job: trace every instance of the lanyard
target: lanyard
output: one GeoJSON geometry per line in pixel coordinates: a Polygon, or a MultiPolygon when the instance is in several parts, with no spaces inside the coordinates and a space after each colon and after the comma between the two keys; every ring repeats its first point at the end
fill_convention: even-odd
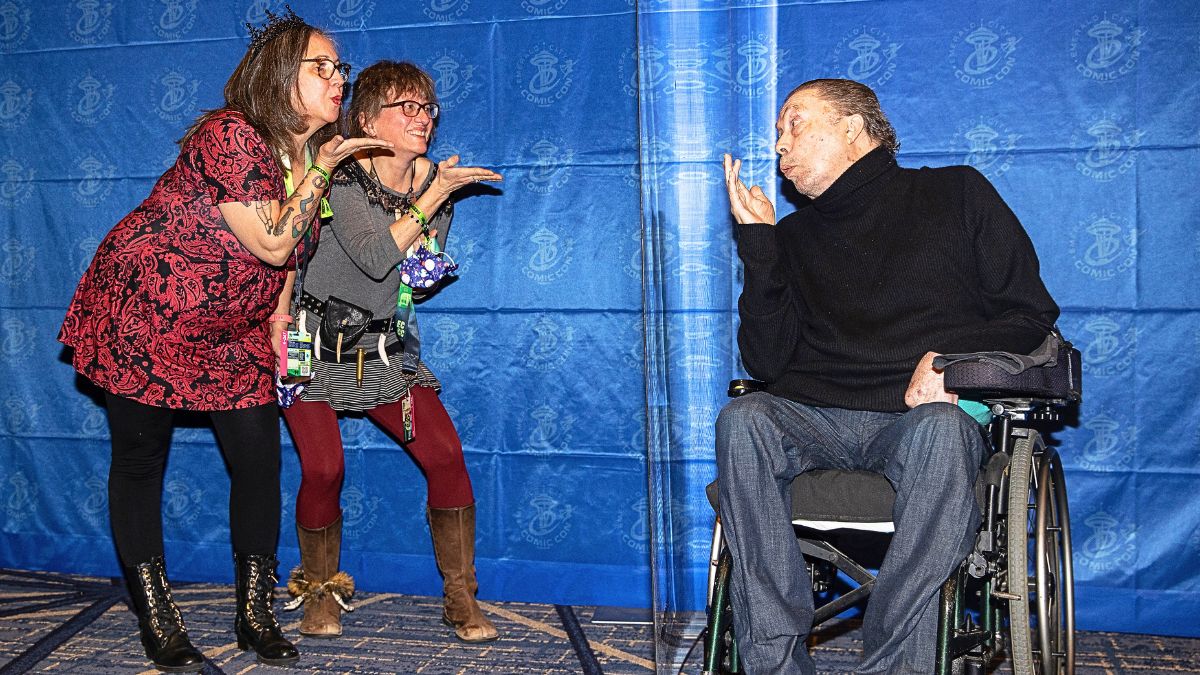
{"type": "MultiPolygon", "coordinates": [[[[420,341],[413,302],[413,295],[411,287],[401,282],[398,291],[397,304],[394,316],[395,320],[395,328],[397,335],[404,343],[404,352],[402,362],[404,372],[415,372],[418,366],[420,350],[420,341]]],[[[436,238],[428,237],[427,230],[424,226],[415,246],[416,248],[423,244],[431,251],[435,253],[440,250],[436,238]]],[[[397,208],[397,219],[405,212],[397,208]]]]}
{"type": "MultiPolygon", "coordinates": [[[[296,277],[293,289],[293,294],[289,304],[289,314],[297,315],[297,301],[301,296],[303,283],[307,265],[305,260],[311,253],[309,246],[312,230],[312,222],[306,227],[302,240],[302,245],[305,255],[303,260],[299,254],[298,249],[294,249],[293,253],[296,269],[296,277]]],[[[284,154],[282,161],[284,168],[285,195],[290,198],[295,191],[293,184],[290,158],[284,154]]],[[[321,197],[318,217],[327,218],[332,216],[333,212],[326,197],[321,197]]],[[[306,147],[305,152],[306,173],[313,165],[311,150],[306,147]]]]}

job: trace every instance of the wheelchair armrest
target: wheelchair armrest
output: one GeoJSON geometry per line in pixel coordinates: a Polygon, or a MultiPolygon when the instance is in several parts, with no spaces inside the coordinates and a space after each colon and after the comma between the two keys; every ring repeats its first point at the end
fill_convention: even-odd
{"type": "Polygon", "coordinates": [[[730,381],[727,394],[731,398],[735,398],[750,393],[765,390],[767,385],[762,381],[751,379],[735,379],[730,381]]]}
{"type": "Polygon", "coordinates": [[[996,364],[983,360],[961,360],[948,364],[944,370],[944,385],[946,390],[954,392],[964,397],[979,400],[995,398],[1025,398],[1071,402],[1078,402],[1082,399],[1081,354],[1070,342],[1062,341],[1054,365],[1035,366],[1013,374],[996,364]]]}

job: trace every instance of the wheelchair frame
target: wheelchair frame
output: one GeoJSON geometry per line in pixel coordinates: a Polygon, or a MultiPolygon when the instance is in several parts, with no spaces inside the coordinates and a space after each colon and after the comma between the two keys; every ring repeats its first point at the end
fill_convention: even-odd
{"type": "MultiPolygon", "coordinates": [[[[1034,423],[1059,420],[1058,408],[1079,399],[1076,391],[1071,400],[1052,398],[984,398],[995,416],[987,428],[992,450],[975,486],[983,517],[973,550],[940,589],[936,675],[984,674],[1005,641],[1015,675],[1074,675],[1075,635],[1072,551],[1066,490],[1061,462],[1055,448],[1046,446],[1034,423]]],[[[731,557],[725,548],[718,515],[710,562],[707,624],[704,635],[704,675],[724,675],[742,673],[733,632],[729,592],[731,557]]],[[[814,609],[814,627],[870,596],[876,576],[818,535],[796,534],[813,583],[814,595],[829,592],[839,571],[859,586],[814,609]]],[[[730,385],[731,397],[753,390],[744,380],[730,385]]],[[[857,523],[844,523],[842,528],[880,530],[879,524],[866,528],[857,523]]]]}

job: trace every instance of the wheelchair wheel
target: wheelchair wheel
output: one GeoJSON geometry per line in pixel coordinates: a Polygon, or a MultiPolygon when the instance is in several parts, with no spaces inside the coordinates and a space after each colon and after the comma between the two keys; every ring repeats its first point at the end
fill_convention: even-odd
{"type": "Polygon", "coordinates": [[[1007,590],[1012,664],[1015,675],[1074,675],[1075,635],[1072,554],[1066,493],[1060,459],[1053,448],[1047,448],[1037,431],[1029,431],[1027,435],[1015,439],[1009,473],[1007,528],[1007,590]]]}

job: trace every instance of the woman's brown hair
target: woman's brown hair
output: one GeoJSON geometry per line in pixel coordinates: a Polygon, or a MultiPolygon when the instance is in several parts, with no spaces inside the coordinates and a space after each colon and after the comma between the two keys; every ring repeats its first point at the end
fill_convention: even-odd
{"type": "MultiPolygon", "coordinates": [[[[305,56],[310,38],[314,35],[328,36],[321,30],[304,23],[296,22],[272,37],[257,50],[252,48],[246,52],[224,87],[225,104],[221,108],[207,111],[194,122],[179,142],[184,145],[202,124],[215,115],[230,110],[242,113],[250,124],[276,153],[296,151],[291,145],[293,135],[305,131],[305,123],[301,115],[293,106],[293,94],[298,92],[298,78],[301,61],[305,56]]],[[[315,133],[309,144],[315,154],[315,133]]]]}
{"type": "Polygon", "coordinates": [[[437,102],[434,82],[430,76],[413,63],[384,60],[371,65],[362,71],[355,80],[352,90],[353,94],[347,120],[352,137],[361,137],[365,135],[362,125],[363,120],[370,121],[379,115],[382,105],[392,102],[392,98],[404,95],[416,95],[424,98],[426,102],[437,102]]]}

